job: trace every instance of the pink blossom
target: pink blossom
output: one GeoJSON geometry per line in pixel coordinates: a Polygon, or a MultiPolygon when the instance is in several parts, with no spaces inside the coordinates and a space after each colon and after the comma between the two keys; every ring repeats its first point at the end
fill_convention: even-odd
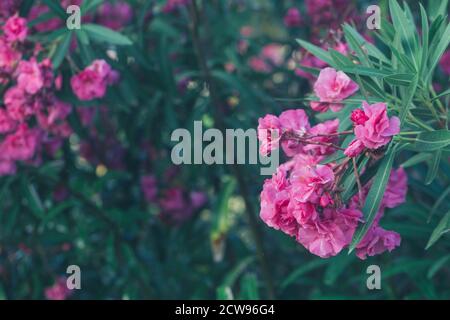
{"type": "MultiPolygon", "coordinates": [[[[304,67],[311,68],[321,69],[327,66],[327,63],[310,54],[305,54],[299,64],[304,67]]],[[[295,69],[295,74],[300,77],[305,78],[311,81],[315,80],[315,76],[305,71],[300,68],[295,69]]]]}
{"type": "Polygon", "coordinates": [[[254,31],[253,27],[249,26],[242,26],[240,30],[240,35],[243,37],[247,37],[245,38],[251,37],[254,31]]]}
{"type": "Polygon", "coordinates": [[[356,250],[356,254],[359,258],[364,260],[368,256],[372,256],[380,254],[387,250],[390,252],[396,247],[400,245],[401,239],[400,235],[393,231],[388,231],[378,226],[376,226],[371,228],[362,241],[357,245],[356,250]]]}
{"type": "Polygon", "coordinates": [[[133,17],[133,12],[132,8],[129,4],[124,1],[118,1],[114,3],[104,3],[99,9],[98,13],[99,17],[98,16],[99,23],[109,28],[114,30],[118,30],[125,26],[126,24],[130,22],[133,17]]]}
{"type": "Polygon", "coordinates": [[[87,101],[92,100],[96,98],[102,98],[106,93],[107,86],[113,83],[117,75],[111,68],[106,61],[102,60],[95,60],[93,63],[78,74],[73,76],[71,79],[71,85],[73,90],[77,97],[81,100],[87,101]]]}
{"type": "Polygon", "coordinates": [[[207,195],[203,192],[199,191],[191,191],[189,195],[190,201],[194,209],[196,209],[200,208],[204,206],[208,200],[208,199],[207,195]]]}
{"type": "Polygon", "coordinates": [[[367,120],[356,125],[354,130],[355,132],[356,139],[361,141],[364,145],[366,147],[370,149],[377,149],[389,143],[392,137],[400,132],[400,121],[398,117],[394,117],[388,118],[386,103],[377,103],[370,105],[364,101],[363,104],[363,112],[365,113],[367,120]]]}
{"type": "Polygon", "coordinates": [[[14,69],[15,67],[18,63],[22,56],[20,52],[16,50],[8,43],[4,37],[0,37],[0,71],[7,73],[11,73],[14,69]]]}
{"type": "Polygon", "coordinates": [[[162,198],[158,201],[161,208],[161,218],[165,221],[176,224],[184,222],[190,218],[191,218],[194,212],[194,209],[181,188],[176,187],[168,189],[164,192],[162,198]]]}
{"type": "Polygon", "coordinates": [[[365,146],[360,140],[356,139],[354,139],[348,146],[343,153],[347,156],[351,158],[355,157],[362,153],[365,148],[365,146]]]}
{"type": "Polygon", "coordinates": [[[36,129],[29,129],[26,124],[21,124],[16,132],[8,135],[3,141],[0,146],[1,153],[3,158],[5,159],[22,161],[29,160],[33,157],[36,151],[41,136],[40,132],[36,129]]]}
{"type": "Polygon", "coordinates": [[[5,24],[3,28],[4,33],[7,40],[8,41],[12,42],[19,41],[17,42],[22,42],[26,39],[28,31],[26,19],[20,17],[16,14],[8,19],[5,24]]]}
{"type": "MultiPolygon", "coordinates": [[[[287,110],[280,114],[279,119],[283,133],[286,132],[291,132],[301,137],[305,135],[310,128],[309,120],[304,110],[300,109],[296,109],[294,110],[287,110]]],[[[282,140],[282,146],[283,150],[288,157],[291,157],[303,151],[303,146],[301,143],[291,140],[282,140]]]]}
{"type": "Polygon", "coordinates": [[[279,66],[284,62],[285,50],[283,46],[279,44],[274,43],[266,45],[262,48],[261,52],[260,57],[268,61],[273,65],[275,66],[279,66]]]}
{"type": "Polygon", "coordinates": [[[450,75],[450,50],[447,50],[442,57],[439,63],[443,71],[446,75],[450,75]]]}
{"type": "Polygon", "coordinates": [[[147,202],[154,202],[156,199],[157,194],[158,190],[156,177],[153,175],[146,175],[141,178],[141,189],[147,202]]]}
{"type": "Polygon", "coordinates": [[[8,114],[8,112],[4,109],[0,109],[0,134],[3,134],[8,133],[15,130],[17,126],[17,122],[12,119],[8,114]]]}
{"type": "Polygon", "coordinates": [[[15,161],[7,160],[0,158],[0,177],[3,176],[8,175],[12,175],[16,173],[16,166],[14,162],[15,161]]]}
{"type": "Polygon", "coordinates": [[[281,128],[281,123],[279,119],[275,116],[269,114],[264,117],[259,119],[258,132],[258,138],[260,141],[260,153],[263,155],[268,155],[273,150],[279,148],[279,142],[282,133],[281,128]]]}
{"type": "Polygon", "coordinates": [[[300,26],[302,22],[302,18],[300,12],[297,8],[294,7],[289,9],[284,18],[284,24],[288,27],[296,27],[300,26]]]}
{"type": "Polygon", "coordinates": [[[337,150],[332,146],[326,144],[335,144],[338,140],[338,136],[334,134],[338,133],[339,123],[339,119],[335,119],[322,122],[311,128],[308,133],[308,136],[310,136],[309,140],[311,143],[305,145],[304,150],[312,153],[317,156],[329,155],[337,150]],[[313,144],[317,142],[319,144],[313,144]]]}
{"type": "Polygon", "coordinates": [[[340,251],[350,243],[358,223],[362,217],[362,213],[358,210],[350,209],[335,210],[335,209],[326,208],[323,213],[323,219],[306,224],[300,226],[298,233],[297,240],[307,249],[312,253],[322,258],[326,258],[337,255],[340,251]]]}
{"type": "Polygon", "coordinates": [[[323,112],[327,111],[329,107],[334,112],[341,110],[343,106],[341,103],[344,99],[352,95],[359,89],[358,85],[354,82],[344,73],[328,67],[322,70],[321,71],[317,80],[314,86],[314,91],[319,99],[319,102],[315,101],[311,102],[311,108],[316,111],[323,112]]]}
{"type": "Polygon", "coordinates": [[[29,116],[33,115],[34,111],[33,108],[33,104],[23,89],[22,89],[17,86],[8,89],[5,93],[4,98],[4,102],[10,118],[17,121],[22,122],[26,120],[29,116]]]}
{"type": "Polygon", "coordinates": [[[43,87],[44,83],[43,75],[39,66],[35,59],[28,61],[24,61],[24,60],[19,63],[18,70],[18,74],[17,79],[18,87],[22,89],[26,92],[30,94],[35,94],[43,87]]]}
{"type": "Polygon", "coordinates": [[[163,6],[162,11],[165,13],[170,13],[184,6],[188,5],[188,4],[190,0],[167,0],[165,5],[163,6]]]}
{"type": "Polygon", "coordinates": [[[385,192],[383,197],[382,204],[385,207],[389,208],[393,208],[398,206],[406,201],[406,197],[408,186],[407,184],[408,180],[407,174],[403,168],[398,168],[397,170],[393,169],[391,172],[385,192]]]}
{"type": "Polygon", "coordinates": [[[293,164],[288,162],[287,164],[281,165],[271,179],[267,179],[265,180],[261,194],[261,204],[260,217],[267,225],[277,230],[279,230],[291,236],[296,236],[298,228],[298,224],[295,217],[292,215],[292,211],[287,210],[290,198],[289,190],[290,186],[287,177],[288,172],[293,164]]]}
{"type": "Polygon", "coordinates": [[[248,62],[249,67],[253,70],[260,73],[268,73],[272,71],[272,67],[266,62],[266,60],[260,57],[256,56],[252,57],[251,57],[248,62]]]}
{"type": "Polygon", "coordinates": [[[67,286],[67,282],[66,284],[67,279],[65,277],[61,277],[57,279],[57,280],[54,284],[54,285],[45,289],[45,295],[46,299],[51,300],[66,300],[72,293],[72,292],[67,286]]]}
{"type": "Polygon", "coordinates": [[[300,202],[310,202],[316,204],[320,204],[325,202],[329,202],[330,199],[328,191],[333,185],[335,177],[332,169],[327,165],[318,165],[314,166],[303,166],[295,170],[292,174],[291,178],[293,199],[300,202]]]}

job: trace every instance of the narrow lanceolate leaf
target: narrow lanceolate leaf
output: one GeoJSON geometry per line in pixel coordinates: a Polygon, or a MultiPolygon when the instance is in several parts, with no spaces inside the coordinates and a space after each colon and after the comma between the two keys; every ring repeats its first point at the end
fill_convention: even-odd
{"type": "Polygon", "coordinates": [[[445,147],[450,144],[450,130],[438,130],[434,131],[424,132],[419,135],[416,141],[415,146],[416,149],[422,151],[434,151],[445,147]]]}
{"type": "Polygon", "coordinates": [[[330,65],[335,67],[335,64],[329,53],[321,48],[314,45],[306,41],[299,39],[297,39],[297,41],[300,45],[301,46],[313,55],[323,61],[330,65]]]}
{"type": "Polygon", "coordinates": [[[417,64],[414,58],[415,49],[415,35],[416,29],[412,22],[402,9],[396,0],[389,0],[389,6],[391,15],[395,29],[399,32],[402,45],[407,55],[412,58],[415,67],[417,67],[417,64]]]}
{"type": "Polygon", "coordinates": [[[415,93],[417,89],[418,83],[419,81],[417,73],[416,76],[415,74],[411,83],[408,87],[406,97],[403,97],[404,103],[400,112],[400,119],[401,125],[402,127],[405,123],[406,115],[407,115],[413,100],[415,93]]]}
{"type": "Polygon", "coordinates": [[[430,163],[425,181],[425,184],[428,185],[432,183],[436,177],[438,171],[439,165],[441,158],[442,153],[442,149],[440,149],[436,151],[435,152],[430,163]]]}
{"type": "Polygon", "coordinates": [[[437,226],[432,233],[425,249],[427,250],[428,249],[441,238],[442,235],[449,231],[450,231],[450,211],[448,211],[443,217],[440,221],[437,226]]]}
{"type": "Polygon", "coordinates": [[[414,74],[406,73],[397,73],[399,74],[395,74],[387,76],[384,79],[386,82],[392,85],[401,86],[409,86],[412,82],[414,79],[414,74]]]}
{"type": "Polygon", "coordinates": [[[99,25],[91,24],[84,24],[83,28],[88,34],[91,39],[104,42],[115,45],[131,45],[132,41],[127,37],[117,32],[105,27],[99,25]]]}
{"type": "Polygon", "coordinates": [[[386,155],[382,161],[374,178],[373,183],[366,198],[366,200],[362,211],[364,216],[365,223],[359,226],[355,233],[349,248],[349,254],[353,251],[369,230],[372,225],[382,201],[382,200],[391,171],[396,151],[396,147],[393,147],[386,155]]]}
{"type": "Polygon", "coordinates": [[[53,12],[60,18],[64,20],[67,18],[67,15],[65,11],[58,2],[59,1],[49,0],[43,0],[43,1],[50,9],[53,12]]]}
{"type": "Polygon", "coordinates": [[[53,65],[56,70],[59,66],[60,66],[64,59],[69,49],[71,42],[72,36],[72,32],[69,32],[62,40],[61,42],[57,48],[53,57],[52,58],[53,65]]]}
{"type": "Polygon", "coordinates": [[[414,166],[422,162],[426,161],[430,159],[432,155],[431,153],[419,153],[411,157],[403,163],[402,162],[401,167],[406,168],[414,166]]]}
{"type": "Polygon", "coordinates": [[[429,25],[426,11],[425,10],[422,5],[419,2],[421,14],[422,39],[421,54],[420,70],[419,74],[422,79],[424,75],[427,67],[428,58],[429,36],[429,25]]]}

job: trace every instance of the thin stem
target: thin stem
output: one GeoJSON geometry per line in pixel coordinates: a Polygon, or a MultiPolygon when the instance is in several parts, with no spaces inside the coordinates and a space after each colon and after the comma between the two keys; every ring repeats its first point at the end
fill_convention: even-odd
{"type": "MultiPolygon", "coordinates": [[[[237,180],[240,190],[246,206],[245,212],[249,221],[250,230],[254,240],[258,259],[260,263],[263,276],[265,280],[269,298],[274,300],[275,296],[273,283],[267,259],[264,250],[262,238],[255,212],[249,193],[247,184],[244,178],[245,176],[238,165],[234,164],[231,166],[233,174],[237,180]]],[[[206,62],[206,55],[200,42],[199,29],[200,24],[199,17],[199,10],[196,1],[192,0],[189,6],[191,18],[190,29],[192,39],[194,47],[196,53],[197,61],[201,71],[203,79],[209,86],[210,97],[213,105],[217,107],[213,109],[214,119],[220,131],[225,131],[225,126],[223,120],[224,116],[220,107],[221,103],[217,89],[209,68],[206,62]]],[[[205,24],[204,28],[209,28],[205,24]]]]}
{"type": "Polygon", "coordinates": [[[356,179],[357,184],[358,188],[359,201],[360,207],[361,209],[363,206],[363,193],[362,186],[359,175],[355,157],[353,157],[352,160],[353,164],[353,168],[356,179]]]}

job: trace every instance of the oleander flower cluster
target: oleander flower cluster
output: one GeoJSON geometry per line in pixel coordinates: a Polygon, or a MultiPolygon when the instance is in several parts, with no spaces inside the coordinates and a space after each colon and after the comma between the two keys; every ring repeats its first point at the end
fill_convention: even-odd
{"type": "MultiPolygon", "coordinates": [[[[341,199],[343,175],[351,169],[356,156],[375,158],[399,131],[399,120],[396,116],[388,117],[386,103],[370,104],[364,100],[360,109],[356,108],[351,114],[350,119],[354,125],[352,130],[339,132],[339,119],[334,119],[311,125],[306,112],[301,109],[284,111],[278,116],[268,114],[259,120],[258,135],[260,142],[260,152],[265,155],[280,147],[289,159],[279,167],[271,179],[267,179],[264,183],[260,198],[261,202],[260,218],[269,226],[290,236],[312,253],[323,258],[335,256],[350,244],[356,229],[364,220],[362,209],[371,181],[360,187],[357,193],[346,202],[341,199]],[[339,150],[343,151],[345,159],[340,162],[334,161],[330,162],[322,161],[339,150]],[[354,138],[347,148],[341,148],[342,137],[354,134],[354,138]]],[[[396,207],[405,201],[407,186],[407,177],[405,171],[401,169],[392,170],[383,199],[376,218],[369,231],[356,248],[356,255],[361,259],[391,250],[400,245],[400,234],[384,229],[378,224],[386,208],[396,207]]],[[[358,90],[358,86],[344,73],[328,67],[321,71],[313,89],[320,101],[310,103],[313,110],[323,112],[329,109],[336,112],[342,108],[342,102],[358,90]]],[[[364,169],[354,172],[358,180],[364,169]]]]}
{"type": "Polygon", "coordinates": [[[38,44],[34,48],[27,41],[28,31],[26,19],[15,14],[5,21],[0,38],[0,84],[6,88],[3,95],[3,104],[0,108],[0,175],[8,175],[16,173],[18,163],[25,163],[31,165],[36,165],[40,163],[44,152],[50,156],[54,155],[61,145],[64,139],[68,137],[72,131],[67,121],[67,117],[71,111],[71,105],[58,99],[56,93],[61,87],[61,77],[55,75],[51,61],[47,58],[39,59],[41,48],[38,44]]]}

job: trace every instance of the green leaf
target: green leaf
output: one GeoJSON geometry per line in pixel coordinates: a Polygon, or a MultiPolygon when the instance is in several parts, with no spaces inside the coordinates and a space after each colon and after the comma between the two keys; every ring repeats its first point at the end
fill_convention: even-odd
{"type": "Polygon", "coordinates": [[[405,74],[401,73],[397,73],[399,74],[394,74],[384,77],[383,80],[392,85],[403,86],[409,86],[412,82],[414,79],[415,75],[413,74],[407,73],[405,74]]]}
{"type": "Polygon", "coordinates": [[[253,273],[247,273],[242,277],[240,285],[241,288],[240,299],[249,300],[259,300],[260,298],[258,290],[258,281],[257,276],[253,273]]]}
{"type": "Polygon", "coordinates": [[[66,20],[67,16],[66,12],[65,11],[58,2],[59,1],[49,0],[43,0],[44,4],[46,4],[50,9],[52,11],[60,18],[63,20],[66,20]]]}
{"type": "Polygon", "coordinates": [[[304,264],[290,274],[288,276],[281,284],[280,287],[281,291],[293,283],[299,278],[303,275],[324,265],[328,263],[328,261],[324,259],[316,259],[304,264]]]}
{"type": "Polygon", "coordinates": [[[427,67],[428,58],[429,38],[429,26],[428,21],[427,14],[421,3],[419,3],[421,14],[421,22],[422,36],[421,57],[420,70],[419,74],[422,79],[424,78],[425,71],[427,67]]]}
{"type": "Polygon", "coordinates": [[[406,160],[403,164],[402,162],[401,167],[406,168],[414,166],[422,162],[426,161],[431,158],[431,154],[429,153],[419,153],[406,160]]]}
{"type": "Polygon", "coordinates": [[[426,132],[422,132],[417,138],[415,145],[415,149],[422,151],[434,151],[445,147],[450,144],[450,131],[443,129],[444,130],[439,130],[426,132]]]}
{"type": "Polygon", "coordinates": [[[432,183],[436,177],[438,171],[442,153],[442,149],[435,151],[434,155],[431,160],[429,166],[425,181],[425,184],[428,185],[432,183]]]}
{"type": "Polygon", "coordinates": [[[376,174],[372,185],[368,193],[364,206],[362,210],[364,215],[365,223],[359,226],[355,233],[349,248],[349,254],[353,251],[369,230],[375,218],[381,203],[391,171],[396,151],[396,147],[394,147],[388,151],[381,163],[376,174]]]}
{"type": "Polygon", "coordinates": [[[70,32],[62,39],[61,43],[58,46],[52,58],[53,65],[56,70],[59,66],[60,66],[64,59],[70,47],[71,42],[72,38],[72,32],[70,32]]]}
{"type": "Polygon", "coordinates": [[[316,46],[306,41],[297,38],[297,42],[305,49],[316,57],[325,62],[331,66],[334,66],[333,60],[328,52],[319,47],[316,46]]]}
{"type": "Polygon", "coordinates": [[[438,224],[432,233],[425,249],[427,250],[428,249],[441,238],[442,235],[449,231],[450,231],[450,211],[448,211],[443,217],[438,224]]]}
{"type": "Polygon", "coordinates": [[[417,75],[414,75],[413,79],[406,92],[406,97],[402,97],[404,101],[404,103],[400,111],[400,115],[399,115],[401,126],[405,125],[405,120],[413,100],[418,84],[419,79],[417,75]]]}
{"type": "Polygon", "coordinates": [[[382,77],[382,78],[393,75],[393,73],[389,71],[378,69],[368,67],[360,66],[354,66],[350,67],[347,67],[342,69],[343,72],[357,75],[373,77],[382,77]]]}
{"type": "Polygon", "coordinates": [[[437,272],[450,260],[450,254],[443,257],[438,260],[432,265],[428,271],[427,276],[428,279],[432,279],[437,272]]]}
{"type": "Polygon", "coordinates": [[[417,63],[415,60],[415,54],[416,46],[415,41],[416,29],[413,23],[401,8],[396,0],[389,0],[389,6],[392,19],[395,29],[400,35],[401,42],[406,54],[411,57],[416,70],[417,70],[417,63]]]}
{"type": "MultiPolygon", "coordinates": [[[[428,218],[428,222],[430,222],[432,217],[437,211],[440,207],[444,200],[448,200],[447,198],[450,194],[450,185],[439,197],[436,201],[431,210],[428,218]]],[[[447,203],[446,201],[445,203],[447,203]]]]}
{"type": "Polygon", "coordinates": [[[83,24],[82,30],[86,31],[91,39],[94,40],[104,42],[115,45],[131,45],[132,41],[127,37],[113,30],[99,25],[91,24],[83,24]]]}

